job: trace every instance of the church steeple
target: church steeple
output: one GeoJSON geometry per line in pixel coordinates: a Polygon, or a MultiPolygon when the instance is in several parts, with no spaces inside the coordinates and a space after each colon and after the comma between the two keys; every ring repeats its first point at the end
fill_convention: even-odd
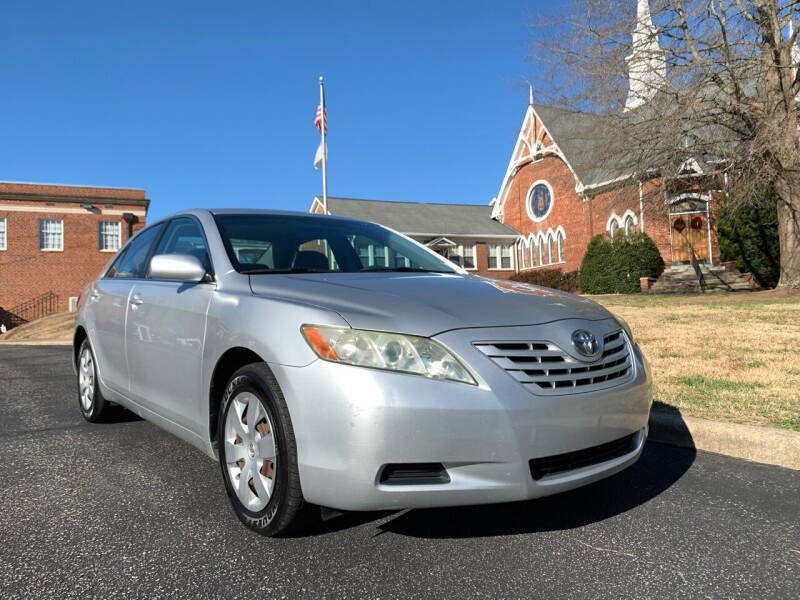
{"type": "Polygon", "coordinates": [[[664,85],[666,78],[666,62],[664,52],[659,42],[657,29],[654,25],[650,10],[649,0],[638,0],[637,11],[637,21],[633,33],[632,52],[626,59],[628,65],[629,87],[625,110],[633,109],[652,99],[658,90],[664,85]]]}

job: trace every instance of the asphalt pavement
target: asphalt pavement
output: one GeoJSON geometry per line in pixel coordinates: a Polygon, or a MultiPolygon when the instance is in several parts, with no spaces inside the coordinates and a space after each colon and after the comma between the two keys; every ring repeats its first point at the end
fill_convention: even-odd
{"type": "Polygon", "coordinates": [[[95,425],[84,422],[78,411],[75,384],[66,347],[0,346],[0,598],[144,597],[307,598],[800,598],[800,472],[650,442],[638,464],[604,481],[559,496],[521,503],[464,508],[352,514],[330,520],[301,537],[268,540],[243,528],[228,505],[217,464],[187,444],[126,412],[118,423],[95,425]]]}

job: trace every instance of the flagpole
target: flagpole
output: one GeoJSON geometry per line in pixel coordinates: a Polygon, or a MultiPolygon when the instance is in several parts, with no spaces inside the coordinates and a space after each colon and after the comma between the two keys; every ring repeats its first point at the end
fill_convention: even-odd
{"type": "Polygon", "coordinates": [[[320,105],[322,108],[321,139],[322,145],[322,171],[323,209],[323,214],[328,214],[327,209],[327,158],[326,135],[326,112],[323,77],[319,76],[320,94],[320,105]]]}

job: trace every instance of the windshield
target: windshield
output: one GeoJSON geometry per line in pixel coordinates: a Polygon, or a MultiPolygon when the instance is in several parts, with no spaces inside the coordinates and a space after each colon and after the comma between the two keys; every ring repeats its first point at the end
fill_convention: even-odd
{"type": "Polygon", "coordinates": [[[447,260],[421,248],[407,239],[380,226],[365,222],[334,219],[321,216],[307,216],[256,214],[216,214],[215,219],[234,268],[241,273],[262,274],[324,272],[361,272],[394,271],[452,273],[457,272],[447,260]]]}

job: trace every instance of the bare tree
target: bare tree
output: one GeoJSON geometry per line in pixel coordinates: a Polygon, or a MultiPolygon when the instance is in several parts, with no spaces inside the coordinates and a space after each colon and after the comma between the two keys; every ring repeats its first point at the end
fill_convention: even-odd
{"type": "Polygon", "coordinates": [[[537,19],[532,28],[534,43],[533,58],[546,65],[537,79],[537,91],[545,104],[603,114],[612,127],[603,127],[610,153],[637,179],[660,179],[662,186],[687,185],[687,178],[678,176],[689,161],[697,161],[713,174],[713,184],[730,192],[729,203],[759,203],[777,197],[781,261],[780,287],[800,287],[800,158],[798,128],[800,89],[800,50],[793,22],[800,0],[636,0],[568,0],[555,16],[537,19]]]}

